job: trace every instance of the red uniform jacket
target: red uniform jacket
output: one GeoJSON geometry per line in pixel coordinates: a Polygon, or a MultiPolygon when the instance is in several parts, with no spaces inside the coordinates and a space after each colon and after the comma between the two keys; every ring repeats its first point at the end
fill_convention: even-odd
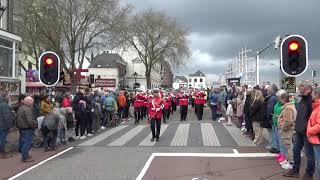
{"type": "Polygon", "coordinates": [[[188,99],[186,98],[181,98],[179,102],[180,106],[188,106],[188,99]]]}
{"type": "Polygon", "coordinates": [[[167,109],[165,110],[170,109],[171,105],[171,100],[168,98],[165,99],[163,105],[164,103],[164,109],[167,109]]]}
{"type": "Polygon", "coordinates": [[[199,104],[199,105],[203,104],[207,103],[206,102],[205,98],[201,97],[196,97],[195,101],[196,103],[194,104],[199,104]]]}
{"type": "Polygon", "coordinates": [[[162,116],[162,110],[163,100],[159,97],[155,98],[154,97],[151,101],[151,105],[149,113],[151,119],[155,118],[159,120],[161,120],[162,116]]]}

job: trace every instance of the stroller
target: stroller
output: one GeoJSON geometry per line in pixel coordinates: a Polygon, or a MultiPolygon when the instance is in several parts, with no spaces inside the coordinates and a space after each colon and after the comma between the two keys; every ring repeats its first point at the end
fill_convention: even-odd
{"type": "Polygon", "coordinates": [[[37,120],[38,124],[38,128],[35,131],[34,137],[33,138],[32,147],[37,148],[38,148],[42,147],[43,143],[43,136],[41,130],[41,125],[44,118],[44,116],[40,116],[42,117],[38,117],[37,120]]]}

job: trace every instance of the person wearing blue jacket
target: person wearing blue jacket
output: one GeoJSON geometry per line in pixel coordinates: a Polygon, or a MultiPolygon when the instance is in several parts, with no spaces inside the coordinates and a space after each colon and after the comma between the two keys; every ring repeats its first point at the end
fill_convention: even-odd
{"type": "Polygon", "coordinates": [[[212,113],[212,120],[215,121],[216,121],[217,117],[217,108],[219,103],[219,99],[220,93],[219,95],[218,89],[214,88],[216,89],[212,89],[212,91],[210,93],[209,98],[210,106],[212,113]]]}
{"type": "Polygon", "coordinates": [[[12,119],[13,119],[9,104],[8,103],[8,99],[9,101],[8,94],[5,92],[0,92],[0,159],[13,157],[5,153],[5,146],[6,138],[8,134],[9,130],[12,126],[12,119]]]}

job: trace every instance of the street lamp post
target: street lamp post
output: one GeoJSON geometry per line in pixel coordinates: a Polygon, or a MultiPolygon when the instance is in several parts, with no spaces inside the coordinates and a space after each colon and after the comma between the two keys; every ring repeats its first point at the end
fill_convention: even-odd
{"type": "Polygon", "coordinates": [[[260,61],[260,57],[259,57],[261,53],[268,49],[268,48],[274,44],[276,44],[275,48],[277,49],[278,47],[276,46],[279,46],[279,42],[281,41],[280,36],[277,36],[275,40],[263,49],[259,51],[257,51],[256,58],[256,85],[259,85],[260,81],[260,69],[259,65],[260,61]]]}
{"type": "Polygon", "coordinates": [[[135,72],[133,74],[135,81],[133,88],[135,89],[135,94],[136,92],[137,78],[138,74],[139,73],[135,72]]]}

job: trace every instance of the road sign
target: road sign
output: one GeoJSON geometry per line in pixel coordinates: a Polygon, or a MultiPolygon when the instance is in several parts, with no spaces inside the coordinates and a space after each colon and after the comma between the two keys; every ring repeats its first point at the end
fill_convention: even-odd
{"type": "Polygon", "coordinates": [[[296,91],[296,78],[294,77],[285,77],[284,80],[284,86],[285,90],[289,93],[295,93],[296,91]]]}

